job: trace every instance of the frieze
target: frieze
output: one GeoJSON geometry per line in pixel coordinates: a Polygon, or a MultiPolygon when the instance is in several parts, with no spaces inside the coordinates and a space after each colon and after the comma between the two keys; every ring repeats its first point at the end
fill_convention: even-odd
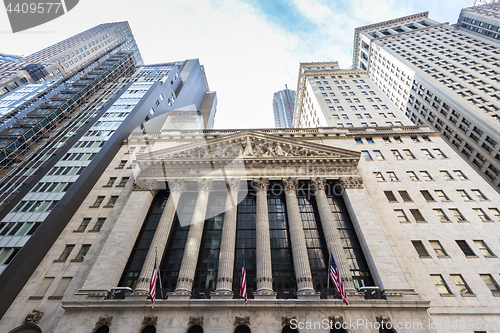
{"type": "Polygon", "coordinates": [[[37,325],[40,321],[42,318],[44,314],[44,312],[40,311],[35,309],[26,316],[24,320],[24,324],[29,325],[37,325]]]}
{"type": "Polygon", "coordinates": [[[242,143],[226,142],[219,142],[204,146],[200,146],[161,157],[167,159],[201,159],[205,158],[210,159],[233,159],[241,155],[245,158],[257,158],[290,157],[324,157],[341,158],[340,154],[322,151],[301,145],[270,140],[254,138],[248,136],[240,141],[242,143]]]}

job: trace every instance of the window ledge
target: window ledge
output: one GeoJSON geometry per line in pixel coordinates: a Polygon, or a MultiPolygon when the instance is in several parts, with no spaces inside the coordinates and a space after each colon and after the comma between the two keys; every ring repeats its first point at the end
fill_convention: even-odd
{"type": "Polygon", "coordinates": [[[29,299],[32,300],[38,300],[43,299],[43,296],[30,296],[29,299]]]}
{"type": "Polygon", "coordinates": [[[110,205],[107,205],[103,206],[103,208],[112,208],[115,206],[110,205]]]}
{"type": "Polygon", "coordinates": [[[439,255],[436,257],[441,258],[452,258],[448,255],[444,256],[445,255],[439,255]]]}
{"type": "Polygon", "coordinates": [[[69,262],[83,262],[83,259],[74,259],[69,262]]]}
{"type": "Polygon", "coordinates": [[[476,297],[476,295],[474,294],[469,293],[465,294],[461,294],[462,297],[476,297]]]}
{"type": "Polygon", "coordinates": [[[62,296],[49,296],[48,298],[49,300],[54,299],[56,300],[61,299],[64,297],[62,296]]]}
{"type": "Polygon", "coordinates": [[[429,255],[422,255],[418,257],[423,258],[425,259],[426,258],[433,258],[429,255]]]}
{"type": "Polygon", "coordinates": [[[449,294],[439,294],[443,297],[455,297],[455,295],[451,293],[449,294]]]}
{"type": "Polygon", "coordinates": [[[92,205],[94,206],[89,206],[89,208],[98,208],[101,206],[96,206],[92,205]]]}
{"type": "Polygon", "coordinates": [[[476,255],[470,256],[471,255],[467,256],[466,254],[466,258],[478,258],[480,257],[476,255]]]}
{"type": "Polygon", "coordinates": [[[89,230],[89,232],[95,232],[93,233],[100,232],[100,230],[99,230],[89,230]]]}
{"type": "Polygon", "coordinates": [[[83,230],[75,230],[72,232],[77,233],[82,233],[85,231],[83,230]]]}
{"type": "Polygon", "coordinates": [[[498,258],[498,256],[496,255],[487,255],[489,256],[485,256],[485,258],[498,258]]]}
{"type": "Polygon", "coordinates": [[[61,259],[57,259],[52,262],[57,263],[61,263],[67,261],[62,259],[61,259]]]}

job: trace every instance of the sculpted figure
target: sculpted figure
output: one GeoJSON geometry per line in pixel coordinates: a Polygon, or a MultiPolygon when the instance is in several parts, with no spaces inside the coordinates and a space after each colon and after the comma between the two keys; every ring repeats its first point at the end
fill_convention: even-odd
{"type": "Polygon", "coordinates": [[[243,143],[244,151],[244,153],[242,153],[246,156],[251,156],[253,155],[252,142],[248,136],[246,139],[246,142],[243,143]]]}

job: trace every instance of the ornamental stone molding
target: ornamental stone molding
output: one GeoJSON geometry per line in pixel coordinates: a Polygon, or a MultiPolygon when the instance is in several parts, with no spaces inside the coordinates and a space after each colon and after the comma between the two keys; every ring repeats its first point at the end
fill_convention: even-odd
{"type": "Polygon", "coordinates": [[[198,190],[200,191],[204,191],[209,192],[212,190],[212,186],[213,184],[212,179],[206,178],[201,178],[197,180],[198,190]]]}
{"type": "Polygon", "coordinates": [[[313,186],[316,191],[323,191],[325,190],[326,178],[316,177],[310,179],[313,186]]]}
{"type": "Polygon", "coordinates": [[[38,325],[44,314],[44,312],[35,309],[27,315],[24,320],[24,324],[29,325],[38,325]]]}
{"type": "Polygon", "coordinates": [[[157,191],[156,182],[156,180],[152,179],[138,179],[134,181],[133,186],[133,191],[157,191]]]}
{"type": "Polygon", "coordinates": [[[189,317],[188,326],[188,327],[196,325],[203,326],[204,321],[204,317],[202,316],[198,316],[196,317],[189,317]]]}
{"type": "Polygon", "coordinates": [[[255,189],[262,190],[267,190],[269,186],[269,179],[265,178],[260,178],[252,181],[252,185],[255,189]]]}
{"type": "Polygon", "coordinates": [[[113,316],[105,316],[103,317],[99,317],[98,321],[96,322],[95,327],[104,326],[104,325],[111,326],[112,320],[113,320],[113,316]]]}
{"type": "Polygon", "coordinates": [[[176,179],[172,180],[169,180],[168,183],[169,188],[171,192],[175,192],[182,193],[185,189],[185,181],[180,179],[176,179]]]}
{"type": "Polygon", "coordinates": [[[292,319],[296,319],[296,317],[294,316],[290,317],[286,316],[284,317],[282,317],[282,326],[290,325],[292,319]]]}
{"type": "Polygon", "coordinates": [[[145,326],[151,325],[156,326],[158,321],[158,316],[145,316],[143,319],[142,325],[145,326]]]}
{"type": "Polygon", "coordinates": [[[221,277],[216,281],[221,282],[227,282],[232,283],[233,279],[232,281],[232,278],[228,277],[221,277]]]}
{"type": "Polygon", "coordinates": [[[241,179],[237,178],[228,178],[230,179],[226,179],[226,183],[228,187],[231,191],[239,191],[240,189],[241,183],[241,179]]]}
{"type": "Polygon", "coordinates": [[[343,177],[339,179],[341,183],[345,189],[362,189],[363,187],[363,181],[362,177],[343,177]]]}
{"type": "Polygon", "coordinates": [[[297,186],[297,180],[298,179],[289,177],[290,178],[283,179],[283,183],[285,187],[285,190],[296,190],[297,186]]]}
{"type": "Polygon", "coordinates": [[[240,325],[245,325],[250,326],[250,317],[248,316],[236,316],[234,322],[234,326],[236,327],[240,325]]]}

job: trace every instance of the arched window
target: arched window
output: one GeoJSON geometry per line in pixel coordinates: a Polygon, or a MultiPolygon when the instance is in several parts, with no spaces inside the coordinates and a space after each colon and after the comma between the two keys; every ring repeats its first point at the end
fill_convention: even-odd
{"type": "Polygon", "coordinates": [[[203,333],[203,329],[202,326],[198,325],[193,325],[195,326],[190,327],[188,331],[186,332],[189,333],[203,333]]]}
{"type": "Polygon", "coordinates": [[[291,325],[287,325],[283,327],[281,332],[284,333],[299,333],[299,330],[297,329],[293,329],[289,326],[291,325]]]}
{"type": "Polygon", "coordinates": [[[107,325],[105,325],[98,328],[98,329],[93,332],[95,333],[109,333],[109,326],[107,325]]]}
{"type": "Polygon", "coordinates": [[[236,328],[234,332],[235,333],[251,333],[251,331],[249,327],[245,325],[241,325],[237,327],[236,328]]]}
{"type": "Polygon", "coordinates": [[[152,325],[147,325],[149,326],[144,327],[141,332],[142,333],[156,333],[156,327],[152,325]]]}

